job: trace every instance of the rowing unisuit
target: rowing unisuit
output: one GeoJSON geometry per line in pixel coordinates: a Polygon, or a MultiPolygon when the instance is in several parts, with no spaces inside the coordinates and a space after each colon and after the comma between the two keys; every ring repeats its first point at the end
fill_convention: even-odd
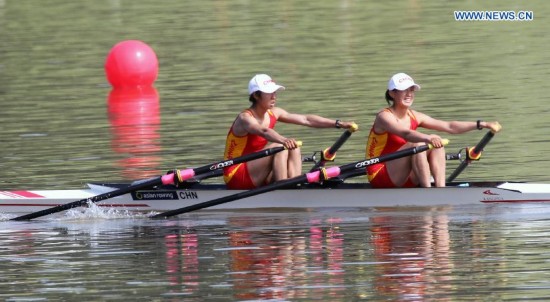
{"type": "MultiPolygon", "coordinates": [[[[408,142],[400,136],[388,132],[376,133],[373,126],[370,131],[366,149],[366,158],[370,158],[377,157],[394,152],[398,150],[408,142]]],[[[394,187],[395,185],[391,181],[385,167],[385,163],[379,163],[367,167],[367,173],[369,182],[376,187],[394,187]]],[[[418,122],[414,114],[410,109],[406,112],[410,119],[410,130],[416,130],[418,126],[418,122]]],[[[415,186],[409,179],[406,184],[406,186],[415,186]]],[[[386,111],[393,113],[390,108],[386,108],[382,111],[386,111]]]]}
{"type": "MultiPolygon", "coordinates": [[[[242,136],[238,136],[234,134],[232,125],[227,135],[226,144],[224,155],[224,160],[226,160],[256,152],[264,149],[268,141],[264,138],[258,135],[253,134],[249,134],[242,136]]],[[[255,187],[248,173],[248,170],[245,162],[234,166],[224,168],[224,180],[228,188],[233,189],[251,189],[255,187]]],[[[270,119],[269,128],[273,129],[277,120],[271,110],[267,110],[270,119]]],[[[249,109],[242,111],[253,116],[252,112],[249,109]]]]}

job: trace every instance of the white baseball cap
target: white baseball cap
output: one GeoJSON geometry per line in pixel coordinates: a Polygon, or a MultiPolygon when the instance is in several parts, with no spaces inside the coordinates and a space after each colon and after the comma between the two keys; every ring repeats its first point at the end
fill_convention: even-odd
{"type": "Polygon", "coordinates": [[[277,84],[273,81],[271,77],[265,74],[257,74],[251,79],[249,83],[248,88],[249,95],[257,91],[261,91],[267,93],[272,93],[279,90],[285,90],[285,87],[277,84]]]}
{"type": "Polygon", "coordinates": [[[406,90],[411,87],[414,86],[414,91],[417,91],[421,89],[420,85],[416,84],[412,78],[408,75],[404,73],[398,73],[394,75],[393,75],[389,81],[388,84],[388,90],[392,90],[396,89],[401,91],[406,90]]]}

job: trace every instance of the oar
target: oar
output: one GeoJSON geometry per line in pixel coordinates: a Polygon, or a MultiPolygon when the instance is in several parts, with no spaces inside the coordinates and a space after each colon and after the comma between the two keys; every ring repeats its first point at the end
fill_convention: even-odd
{"type": "Polygon", "coordinates": [[[309,171],[312,172],[316,170],[321,167],[324,167],[327,161],[332,161],[336,158],[336,153],[339,149],[347,140],[352,134],[354,132],[358,130],[358,124],[353,123],[351,127],[344,132],[334,144],[330,147],[324,150],[321,154],[321,160],[309,171]]]}
{"type": "MultiPolygon", "coordinates": [[[[275,182],[261,187],[208,201],[193,205],[160,213],[150,217],[154,219],[165,218],[197,210],[218,205],[229,202],[265,193],[276,190],[295,186],[304,183],[312,183],[319,182],[323,180],[338,176],[343,173],[354,170],[359,169],[364,171],[366,167],[374,164],[388,161],[426,151],[434,147],[430,144],[409,148],[392,153],[340,166],[336,166],[307,173],[296,177],[275,182]]],[[[443,144],[446,145],[449,141],[444,139],[443,144]]]]}
{"type": "MultiPolygon", "coordinates": [[[[32,219],[67,210],[85,205],[90,202],[94,203],[100,201],[112,198],[136,191],[150,188],[159,185],[172,185],[180,183],[193,177],[200,174],[256,159],[272,155],[286,149],[282,147],[274,147],[232,159],[206,165],[196,168],[191,168],[183,170],[175,170],[174,172],[142,181],[120,189],[65,204],[13,218],[11,220],[19,221],[32,219]]],[[[301,146],[303,142],[297,141],[298,145],[301,146]]]]}
{"type": "Polygon", "coordinates": [[[490,141],[494,136],[496,132],[492,130],[487,132],[474,148],[468,148],[466,151],[466,159],[459,164],[459,165],[447,179],[446,182],[452,182],[470,163],[474,160],[479,160],[482,152],[484,148],[490,141]]]}

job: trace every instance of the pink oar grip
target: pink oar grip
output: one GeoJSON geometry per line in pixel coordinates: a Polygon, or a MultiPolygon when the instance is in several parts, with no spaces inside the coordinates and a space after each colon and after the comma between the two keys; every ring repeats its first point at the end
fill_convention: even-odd
{"type": "Polygon", "coordinates": [[[174,180],[175,175],[174,173],[170,173],[162,176],[161,179],[163,185],[171,185],[175,183],[174,180]]]}
{"type": "Polygon", "coordinates": [[[162,176],[161,179],[163,185],[171,185],[175,184],[176,178],[177,177],[178,177],[178,181],[181,182],[189,179],[195,176],[195,171],[192,169],[186,169],[184,170],[177,170],[177,175],[174,173],[170,173],[162,176]]]}
{"type": "Polygon", "coordinates": [[[195,176],[195,173],[193,169],[186,169],[182,171],[181,170],[179,171],[180,181],[184,181],[189,179],[195,176]]]}
{"type": "Polygon", "coordinates": [[[341,171],[339,167],[331,167],[326,169],[326,173],[328,178],[332,178],[340,175],[341,171]]]}
{"type": "Polygon", "coordinates": [[[320,171],[317,170],[317,171],[307,173],[306,175],[307,179],[307,182],[310,183],[318,182],[319,180],[320,171]]]}
{"type": "MultiPolygon", "coordinates": [[[[315,171],[306,174],[308,184],[309,183],[320,182],[320,171],[315,171]]],[[[340,175],[341,172],[339,167],[330,167],[330,168],[325,169],[327,178],[332,178],[340,175]]]]}

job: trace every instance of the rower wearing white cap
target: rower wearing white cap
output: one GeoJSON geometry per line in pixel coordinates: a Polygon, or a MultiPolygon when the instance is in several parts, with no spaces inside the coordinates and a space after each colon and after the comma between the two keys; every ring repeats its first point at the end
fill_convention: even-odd
{"type": "Polygon", "coordinates": [[[307,115],[290,113],[280,107],[276,107],[277,92],[285,90],[284,86],[279,85],[269,76],[265,74],[257,74],[250,81],[248,87],[249,100],[252,104],[249,108],[243,111],[237,116],[227,135],[224,159],[230,159],[277,146],[284,146],[286,150],[270,156],[228,167],[224,169],[224,179],[229,189],[252,189],[272,182],[297,176],[302,174],[302,159],[299,147],[296,140],[279,134],[274,128],[277,121],[317,128],[343,128],[348,129],[357,125],[355,123],[326,118],[316,115],[307,115]]]}
{"type": "Polygon", "coordinates": [[[436,148],[419,154],[369,166],[367,170],[368,179],[373,187],[378,188],[405,187],[432,187],[431,181],[432,177],[436,187],[445,187],[446,158],[441,136],[434,134],[426,134],[416,131],[418,127],[454,134],[459,134],[478,129],[488,128],[497,133],[502,128],[498,122],[486,122],[481,120],[473,121],[445,121],[436,119],[418,111],[411,109],[415,98],[415,92],[422,88],[406,73],[397,73],[390,78],[385,95],[386,100],[389,106],[378,113],[369,134],[366,150],[366,157],[370,158],[427,143],[431,144],[436,148]]]}

